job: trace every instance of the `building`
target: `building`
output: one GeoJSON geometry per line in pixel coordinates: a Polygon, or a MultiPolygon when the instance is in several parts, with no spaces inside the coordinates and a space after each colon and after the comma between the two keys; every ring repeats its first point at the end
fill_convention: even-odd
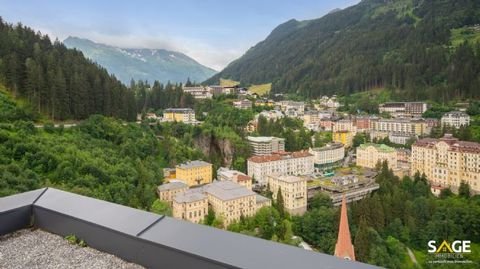
{"type": "Polygon", "coordinates": [[[300,151],[296,152],[279,152],[271,154],[272,155],[256,156],[251,157],[247,160],[248,170],[248,175],[252,177],[259,185],[266,186],[267,182],[266,176],[274,174],[281,175],[307,175],[314,172],[314,156],[307,151],[300,151]]]}
{"type": "Polygon", "coordinates": [[[333,129],[333,127],[338,119],[339,118],[333,117],[324,117],[326,118],[321,118],[319,122],[319,127],[321,130],[328,131],[332,131],[333,129]]]}
{"type": "Polygon", "coordinates": [[[161,201],[165,201],[170,203],[170,205],[172,205],[173,199],[177,194],[183,193],[187,191],[188,189],[188,185],[181,181],[174,181],[160,185],[157,189],[157,193],[161,201]]]}
{"type": "Polygon", "coordinates": [[[247,99],[243,99],[243,100],[234,101],[233,104],[234,107],[238,109],[248,109],[252,108],[252,101],[251,101],[247,99]]]}
{"type": "Polygon", "coordinates": [[[332,130],[333,132],[346,131],[356,134],[357,130],[353,120],[349,119],[343,119],[335,122],[335,123],[332,130]]]}
{"type": "Polygon", "coordinates": [[[258,125],[257,121],[253,120],[252,120],[248,122],[246,128],[245,126],[245,130],[247,133],[251,133],[256,131],[257,129],[257,123],[258,125]]]}
{"type": "Polygon", "coordinates": [[[163,173],[165,181],[168,182],[173,179],[176,179],[176,169],[174,168],[163,168],[163,173]]]}
{"type": "Polygon", "coordinates": [[[349,131],[336,131],[338,132],[333,132],[332,136],[332,140],[337,143],[341,143],[347,148],[351,147],[353,145],[353,141],[354,133],[353,133],[349,131]]]}
{"type": "Polygon", "coordinates": [[[397,153],[395,149],[391,147],[387,146],[383,144],[379,144],[367,143],[368,144],[363,144],[358,147],[356,153],[357,160],[356,161],[357,166],[372,168],[372,169],[376,167],[377,163],[387,161],[390,169],[397,169],[397,153]]]}
{"type": "Polygon", "coordinates": [[[274,152],[284,151],[285,149],[285,139],[281,138],[273,137],[257,137],[249,136],[248,135],[247,140],[252,150],[252,154],[256,156],[267,155],[271,154],[274,152]]]}
{"type": "Polygon", "coordinates": [[[285,210],[292,215],[301,215],[305,213],[307,209],[307,180],[306,178],[288,175],[268,175],[267,178],[270,189],[272,193],[272,198],[276,200],[279,189],[283,198],[285,210]]]}
{"type": "Polygon", "coordinates": [[[334,95],[330,98],[327,96],[322,96],[320,100],[318,105],[322,107],[332,108],[335,109],[339,107],[340,107],[340,103],[337,100],[336,95],[334,95]]]}
{"type": "Polygon", "coordinates": [[[272,203],[271,199],[268,198],[258,194],[256,194],[256,209],[257,211],[263,207],[268,207],[272,205],[272,203]]]}
{"type": "Polygon", "coordinates": [[[428,138],[419,140],[412,146],[411,167],[411,175],[417,172],[425,174],[427,178],[433,185],[445,187],[452,187],[453,191],[457,189],[462,181],[468,183],[473,191],[480,192],[480,143],[469,142],[465,141],[460,141],[447,133],[443,138],[439,139],[428,138]]]}
{"type": "Polygon", "coordinates": [[[163,115],[164,119],[167,121],[177,122],[192,123],[196,122],[194,109],[188,108],[169,108],[164,110],[163,115]]]}
{"type": "Polygon", "coordinates": [[[405,145],[409,142],[413,140],[416,140],[418,137],[414,135],[406,133],[399,133],[393,132],[388,134],[389,141],[393,143],[401,145],[405,145]]]}
{"type": "Polygon", "coordinates": [[[232,181],[216,181],[203,187],[203,191],[208,196],[208,201],[216,216],[222,216],[225,227],[234,222],[239,221],[241,216],[248,217],[253,216],[257,210],[257,194],[254,192],[232,181]]]}
{"type": "Polygon", "coordinates": [[[335,247],[334,255],[342,259],[348,260],[355,261],[354,247],[351,241],[351,237],[349,228],[347,210],[347,206],[345,197],[343,197],[342,201],[340,218],[338,235],[337,240],[335,247]]]}
{"type": "Polygon", "coordinates": [[[185,182],[189,187],[213,182],[212,181],[212,164],[203,161],[197,160],[195,161],[190,161],[176,166],[176,177],[185,181],[185,182]]]}
{"type": "Polygon", "coordinates": [[[345,156],[345,146],[341,143],[328,143],[326,146],[318,148],[312,148],[308,151],[314,156],[314,166],[316,171],[320,171],[320,170],[334,167],[340,165],[345,156]]]}
{"type": "Polygon", "coordinates": [[[453,127],[457,129],[461,127],[465,127],[469,125],[470,125],[470,116],[464,112],[458,111],[452,111],[454,112],[449,112],[444,114],[441,119],[441,125],[444,127],[453,127]]]}
{"type": "Polygon", "coordinates": [[[173,197],[172,213],[174,218],[185,220],[195,223],[199,223],[203,222],[204,218],[208,213],[208,200],[206,195],[202,193],[195,190],[189,190],[182,193],[179,193],[173,197]]]}
{"type": "Polygon", "coordinates": [[[218,85],[211,85],[207,87],[207,89],[213,96],[217,96],[223,94],[224,94],[224,88],[222,86],[218,85]]]}
{"type": "Polygon", "coordinates": [[[420,118],[424,112],[428,109],[428,105],[424,102],[388,102],[379,105],[379,113],[386,113],[390,114],[393,118],[404,117],[409,117],[420,118]]]}
{"type": "Polygon", "coordinates": [[[372,128],[372,123],[374,120],[378,120],[379,118],[375,116],[358,116],[354,118],[354,124],[358,132],[369,132],[372,128]]]}
{"type": "Polygon", "coordinates": [[[285,116],[281,111],[277,110],[266,110],[268,111],[263,111],[256,115],[256,119],[258,120],[258,117],[262,116],[263,117],[267,119],[268,121],[272,120],[273,121],[277,121],[277,120],[282,118],[285,116]]]}
{"type": "Polygon", "coordinates": [[[220,181],[231,181],[245,187],[250,190],[252,189],[252,178],[245,174],[241,172],[236,170],[232,170],[227,168],[222,167],[217,170],[217,179],[220,181]]]}
{"type": "Polygon", "coordinates": [[[213,95],[212,94],[209,89],[206,88],[202,86],[196,86],[188,87],[184,86],[183,88],[183,92],[191,94],[195,99],[211,99],[213,95]]]}
{"type": "Polygon", "coordinates": [[[304,126],[315,125],[319,126],[318,125],[320,120],[319,113],[317,110],[309,110],[308,112],[307,110],[303,116],[303,118],[304,126]]]}
{"type": "Polygon", "coordinates": [[[401,133],[410,135],[415,136],[421,136],[430,134],[431,128],[429,128],[427,123],[425,120],[421,119],[396,118],[398,119],[379,119],[372,122],[372,131],[387,133],[401,133]]]}
{"type": "Polygon", "coordinates": [[[299,116],[303,116],[305,109],[305,102],[300,102],[288,100],[283,101],[277,102],[277,104],[283,112],[287,113],[287,111],[295,111],[295,114],[299,116]]]}

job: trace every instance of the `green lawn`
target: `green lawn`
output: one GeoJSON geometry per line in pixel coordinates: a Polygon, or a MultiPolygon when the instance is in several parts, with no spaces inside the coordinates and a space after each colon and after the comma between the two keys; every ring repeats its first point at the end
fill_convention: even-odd
{"type": "Polygon", "coordinates": [[[250,86],[249,89],[250,91],[259,95],[260,96],[264,95],[269,93],[271,89],[271,83],[266,83],[268,84],[254,85],[250,86]]]}
{"type": "Polygon", "coordinates": [[[228,79],[226,79],[220,78],[220,86],[225,87],[232,87],[240,84],[240,82],[228,79]]]}

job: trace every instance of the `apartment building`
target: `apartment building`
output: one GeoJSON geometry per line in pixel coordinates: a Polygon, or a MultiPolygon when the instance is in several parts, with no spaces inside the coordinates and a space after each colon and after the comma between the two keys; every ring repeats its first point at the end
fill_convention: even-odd
{"type": "Polygon", "coordinates": [[[409,117],[420,118],[424,112],[428,109],[428,105],[424,102],[388,102],[379,105],[379,113],[389,113],[392,117],[396,118],[409,117]]]}
{"type": "Polygon", "coordinates": [[[198,160],[194,161],[190,161],[176,166],[176,178],[184,181],[189,187],[213,182],[212,181],[212,164],[203,161],[198,160]]]}
{"type": "Polygon", "coordinates": [[[174,218],[186,220],[195,223],[199,223],[203,222],[204,218],[208,213],[208,199],[206,195],[196,190],[189,190],[182,193],[177,194],[173,197],[172,214],[174,218]]]}
{"type": "Polygon", "coordinates": [[[250,190],[252,189],[252,178],[245,174],[241,172],[236,170],[232,170],[224,167],[222,167],[217,170],[217,179],[220,181],[231,181],[236,183],[250,190]]]}
{"type": "Polygon", "coordinates": [[[457,129],[470,125],[470,116],[464,112],[458,111],[452,111],[454,112],[449,112],[444,114],[441,119],[441,125],[444,127],[453,127],[457,129]]]}
{"type": "Polygon", "coordinates": [[[414,135],[406,133],[399,133],[393,132],[388,134],[389,141],[393,143],[401,145],[405,145],[410,141],[413,139],[417,139],[418,137],[414,135]]]}
{"type": "Polygon", "coordinates": [[[189,108],[169,108],[164,110],[163,115],[165,116],[163,116],[166,121],[190,123],[192,123],[196,121],[195,117],[195,113],[193,109],[189,108]]]}
{"type": "Polygon", "coordinates": [[[267,186],[267,175],[275,174],[282,175],[307,175],[314,172],[314,156],[307,151],[299,151],[297,152],[280,152],[269,155],[251,157],[247,160],[248,170],[248,175],[255,179],[258,184],[262,186],[267,186]]]}
{"type": "Polygon", "coordinates": [[[247,217],[252,216],[256,213],[257,209],[256,193],[232,181],[216,181],[203,187],[203,191],[208,198],[208,202],[217,216],[222,216],[225,227],[232,223],[232,222],[239,221],[241,216],[247,217]]]}
{"type": "Polygon", "coordinates": [[[358,147],[356,153],[357,160],[356,161],[356,165],[361,167],[372,168],[372,169],[376,167],[377,163],[387,161],[390,169],[397,169],[397,153],[395,149],[391,147],[387,146],[383,144],[379,144],[367,143],[368,144],[363,144],[358,147]]]}
{"type": "Polygon", "coordinates": [[[184,86],[183,88],[183,92],[191,94],[195,99],[211,99],[213,95],[210,91],[210,90],[202,86],[196,86],[188,87],[184,86]]]}
{"type": "Polygon", "coordinates": [[[336,121],[334,125],[332,130],[333,132],[346,131],[356,134],[357,130],[357,128],[355,125],[353,120],[349,119],[343,119],[336,121]]]}
{"type": "Polygon", "coordinates": [[[286,116],[280,111],[278,110],[267,110],[261,112],[257,115],[256,116],[256,120],[258,120],[258,117],[262,116],[263,117],[267,119],[268,121],[273,120],[271,121],[276,121],[286,116]]]}
{"type": "Polygon", "coordinates": [[[392,133],[400,133],[419,136],[426,135],[430,134],[431,128],[429,128],[427,122],[421,119],[415,119],[399,118],[397,119],[379,119],[372,122],[372,130],[377,132],[392,133]]]}
{"type": "Polygon", "coordinates": [[[480,192],[480,143],[461,141],[455,138],[451,134],[447,134],[442,138],[438,139],[428,138],[419,140],[412,146],[411,167],[411,173],[413,174],[417,172],[424,173],[430,182],[434,185],[445,187],[452,187],[453,191],[457,189],[462,181],[468,183],[473,191],[480,192]]]}
{"type": "Polygon", "coordinates": [[[277,200],[278,191],[280,190],[284,201],[284,205],[285,209],[289,214],[294,215],[301,215],[305,213],[307,209],[307,180],[306,178],[288,175],[268,175],[267,178],[270,189],[272,193],[272,198],[277,200]]]}
{"type": "Polygon", "coordinates": [[[309,110],[304,113],[303,118],[304,126],[314,125],[318,125],[320,120],[319,112],[316,110],[309,110]]]}
{"type": "Polygon", "coordinates": [[[305,109],[305,102],[300,102],[288,100],[283,101],[277,102],[277,104],[283,112],[287,112],[289,110],[294,110],[299,114],[297,115],[303,116],[305,109]]]}
{"type": "Polygon", "coordinates": [[[317,148],[313,148],[309,149],[309,153],[314,156],[314,166],[316,171],[319,171],[323,169],[330,168],[335,166],[341,164],[341,163],[345,156],[345,146],[341,143],[329,143],[323,147],[317,148]]]}
{"type": "Polygon", "coordinates": [[[157,189],[157,193],[160,200],[168,202],[172,205],[173,199],[177,194],[183,193],[187,191],[188,189],[188,185],[181,181],[175,181],[177,180],[160,185],[157,189]]]}
{"type": "Polygon", "coordinates": [[[371,130],[373,121],[378,120],[379,118],[375,116],[358,116],[354,118],[354,124],[358,132],[368,132],[371,130]]]}
{"type": "Polygon", "coordinates": [[[353,132],[347,131],[335,131],[334,133],[333,131],[332,138],[333,142],[340,143],[341,143],[347,148],[351,147],[353,144],[353,138],[355,134],[353,132]]]}
{"type": "Polygon", "coordinates": [[[269,155],[275,152],[284,151],[285,149],[285,139],[281,138],[273,137],[257,137],[249,136],[248,135],[247,140],[252,150],[252,155],[259,156],[265,155],[269,155]]]}
{"type": "Polygon", "coordinates": [[[238,109],[248,109],[252,108],[253,102],[247,99],[243,99],[243,100],[234,101],[233,104],[234,107],[238,109]]]}

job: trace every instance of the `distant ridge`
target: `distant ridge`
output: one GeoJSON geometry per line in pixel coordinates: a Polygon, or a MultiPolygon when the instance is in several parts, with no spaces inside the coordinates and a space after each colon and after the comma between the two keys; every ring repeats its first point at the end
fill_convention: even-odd
{"type": "Polygon", "coordinates": [[[129,84],[132,78],[136,80],[147,80],[152,83],[155,80],[165,83],[168,81],[173,82],[185,82],[189,77],[191,81],[200,82],[215,74],[215,70],[202,65],[193,59],[182,53],[161,49],[146,49],[122,48],[94,42],[90,40],[71,36],[66,39],[62,42],[69,48],[75,48],[83,52],[86,57],[91,59],[107,69],[111,73],[124,83],[129,84]]]}

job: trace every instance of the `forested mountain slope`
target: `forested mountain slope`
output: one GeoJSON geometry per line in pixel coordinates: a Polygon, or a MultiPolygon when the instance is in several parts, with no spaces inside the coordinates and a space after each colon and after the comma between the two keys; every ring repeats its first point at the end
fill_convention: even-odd
{"type": "Polygon", "coordinates": [[[250,49],[240,58],[233,62],[218,74],[205,82],[216,83],[221,77],[240,81],[246,85],[273,82],[272,91],[296,93],[309,97],[338,93],[344,94],[376,88],[387,88],[400,90],[402,98],[448,100],[452,98],[468,98],[480,96],[480,38],[480,2],[476,0],[365,0],[352,7],[329,14],[319,19],[304,21],[291,20],[277,27],[267,38],[250,49]]]}
{"type": "Polygon", "coordinates": [[[14,26],[4,22],[0,17],[0,82],[10,89],[15,97],[20,97],[29,101],[34,111],[42,113],[55,120],[76,119],[84,119],[93,114],[101,114],[134,121],[136,117],[136,111],[134,94],[113,76],[110,76],[106,70],[91,61],[86,59],[81,52],[72,49],[68,49],[58,41],[52,42],[48,37],[20,24],[14,26]]]}

